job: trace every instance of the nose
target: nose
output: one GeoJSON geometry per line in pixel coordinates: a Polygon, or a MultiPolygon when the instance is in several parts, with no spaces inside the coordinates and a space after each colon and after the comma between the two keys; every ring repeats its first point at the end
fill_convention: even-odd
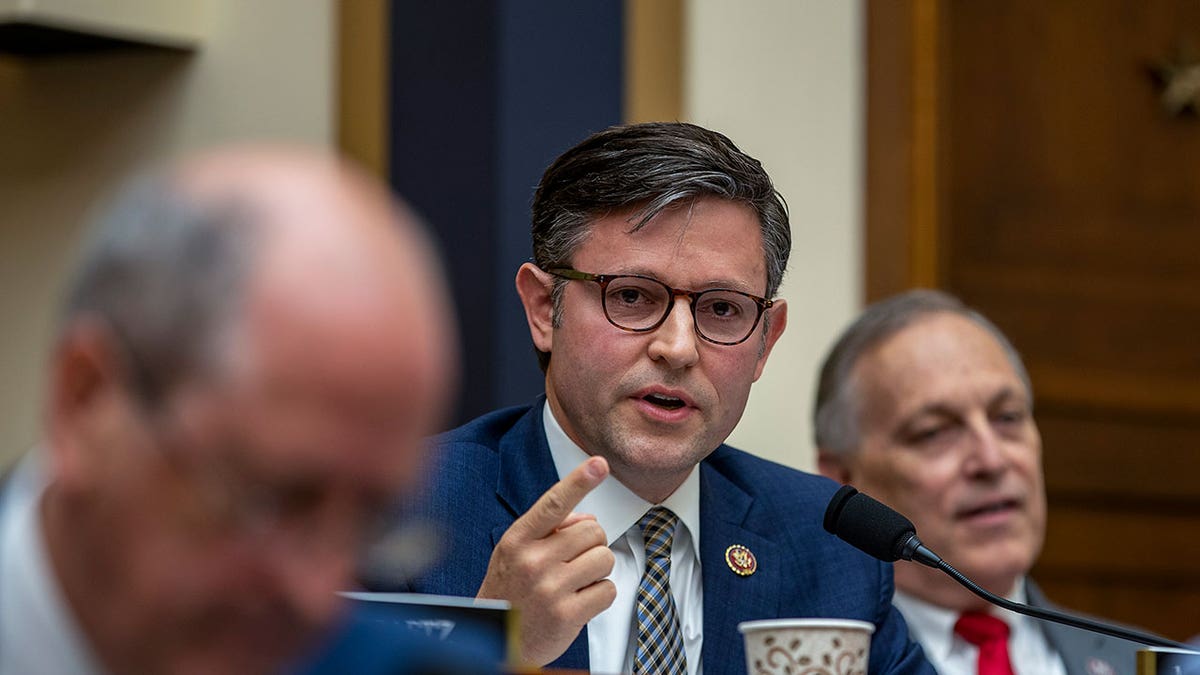
{"type": "Polygon", "coordinates": [[[321,627],[331,625],[341,613],[344,601],[338,592],[349,588],[352,583],[352,561],[350,556],[343,553],[328,551],[321,553],[311,551],[304,555],[282,555],[278,560],[278,580],[283,592],[296,615],[306,626],[321,627]]]}
{"type": "Polygon", "coordinates": [[[649,348],[649,355],[653,360],[665,362],[672,370],[690,367],[699,360],[698,339],[692,314],[690,300],[681,297],[676,299],[666,319],[652,334],[652,339],[649,348]]]}
{"type": "Polygon", "coordinates": [[[971,446],[964,467],[971,476],[992,477],[1002,473],[1009,467],[1009,459],[1004,447],[995,429],[985,419],[971,424],[971,446]]]}

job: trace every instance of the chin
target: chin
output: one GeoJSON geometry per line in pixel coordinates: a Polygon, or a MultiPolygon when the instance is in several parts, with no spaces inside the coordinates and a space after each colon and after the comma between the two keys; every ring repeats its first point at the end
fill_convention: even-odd
{"type": "Polygon", "coordinates": [[[217,643],[196,647],[188,658],[181,660],[170,672],[176,675],[195,675],[215,673],[276,673],[292,659],[301,654],[303,645],[293,637],[260,635],[255,639],[249,639],[243,634],[228,635],[217,643]]]}
{"type": "MultiPolygon", "coordinates": [[[[1031,561],[1025,555],[989,555],[985,554],[956,567],[970,578],[986,588],[990,591],[999,595],[1006,595],[1012,591],[1016,582],[1027,574],[1031,566],[1031,561]]],[[[953,565],[954,561],[948,561],[953,565]]]]}
{"type": "Polygon", "coordinates": [[[283,664],[282,660],[265,658],[261,655],[204,654],[193,660],[188,660],[177,664],[168,670],[173,675],[204,675],[214,673],[239,673],[253,674],[277,672],[283,664]]]}
{"type": "Polygon", "coordinates": [[[632,470],[649,473],[671,475],[687,472],[704,458],[709,453],[701,453],[691,444],[682,444],[678,442],[666,442],[649,439],[638,442],[624,451],[617,453],[618,459],[632,470]]]}

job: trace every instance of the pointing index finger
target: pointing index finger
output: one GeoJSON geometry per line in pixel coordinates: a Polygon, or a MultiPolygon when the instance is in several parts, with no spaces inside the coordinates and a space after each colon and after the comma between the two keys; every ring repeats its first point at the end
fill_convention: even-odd
{"type": "Polygon", "coordinates": [[[552,533],[568,517],[583,498],[606,478],[609,472],[607,462],[601,457],[591,457],[546,491],[528,511],[515,521],[511,529],[517,531],[522,538],[539,539],[552,533]]]}

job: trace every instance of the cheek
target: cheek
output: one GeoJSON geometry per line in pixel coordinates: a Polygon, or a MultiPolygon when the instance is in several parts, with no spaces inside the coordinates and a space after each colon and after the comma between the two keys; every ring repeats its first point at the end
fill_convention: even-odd
{"type": "Polygon", "coordinates": [[[126,581],[137,588],[145,603],[170,612],[186,612],[187,608],[208,604],[221,595],[220,590],[246,574],[244,553],[226,535],[213,531],[198,514],[198,507],[188,486],[166,476],[122,507],[124,551],[115,555],[123,556],[126,581]]]}
{"type": "Polygon", "coordinates": [[[875,496],[907,516],[920,527],[936,527],[948,509],[946,505],[952,497],[955,478],[957,471],[952,463],[938,459],[931,460],[922,455],[895,448],[888,448],[882,451],[866,451],[862,463],[862,483],[859,487],[870,494],[872,489],[880,493],[875,496]]]}
{"type": "Polygon", "coordinates": [[[751,344],[744,343],[736,346],[701,345],[706,351],[702,352],[701,361],[705,376],[717,392],[723,402],[728,404],[745,403],[748,398],[758,363],[757,354],[757,343],[751,344]]]}
{"type": "Polygon", "coordinates": [[[1013,449],[1012,455],[1014,464],[1021,476],[1031,484],[1040,487],[1042,480],[1040,447],[1036,445],[1020,444],[1013,449]]]}
{"type": "Polygon", "coordinates": [[[644,336],[620,332],[614,335],[607,331],[607,324],[592,332],[564,328],[556,332],[555,349],[552,353],[550,371],[555,382],[561,387],[568,387],[577,391],[579,395],[594,395],[609,382],[618,381],[637,361],[640,355],[645,355],[644,336]]]}

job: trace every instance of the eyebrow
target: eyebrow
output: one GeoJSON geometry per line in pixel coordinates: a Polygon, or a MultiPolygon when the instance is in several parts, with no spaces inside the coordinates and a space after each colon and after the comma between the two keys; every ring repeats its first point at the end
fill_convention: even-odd
{"type": "MultiPolygon", "coordinates": [[[[743,282],[730,279],[710,279],[697,286],[681,290],[700,291],[714,289],[723,289],[736,290],[758,296],[758,292],[743,282]]],[[[662,279],[652,271],[636,267],[634,268],[618,268],[618,271],[608,272],[597,272],[598,274],[619,275],[635,275],[654,279],[673,287],[678,288],[662,279]]]]}
{"type": "MultiPolygon", "coordinates": [[[[914,420],[924,415],[956,415],[956,409],[949,401],[939,400],[924,405],[902,419],[901,428],[909,424],[914,420]]],[[[988,399],[986,408],[990,409],[999,404],[1015,399],[1028,406],[1020,390],[1006,385],[988,399]]]]}

